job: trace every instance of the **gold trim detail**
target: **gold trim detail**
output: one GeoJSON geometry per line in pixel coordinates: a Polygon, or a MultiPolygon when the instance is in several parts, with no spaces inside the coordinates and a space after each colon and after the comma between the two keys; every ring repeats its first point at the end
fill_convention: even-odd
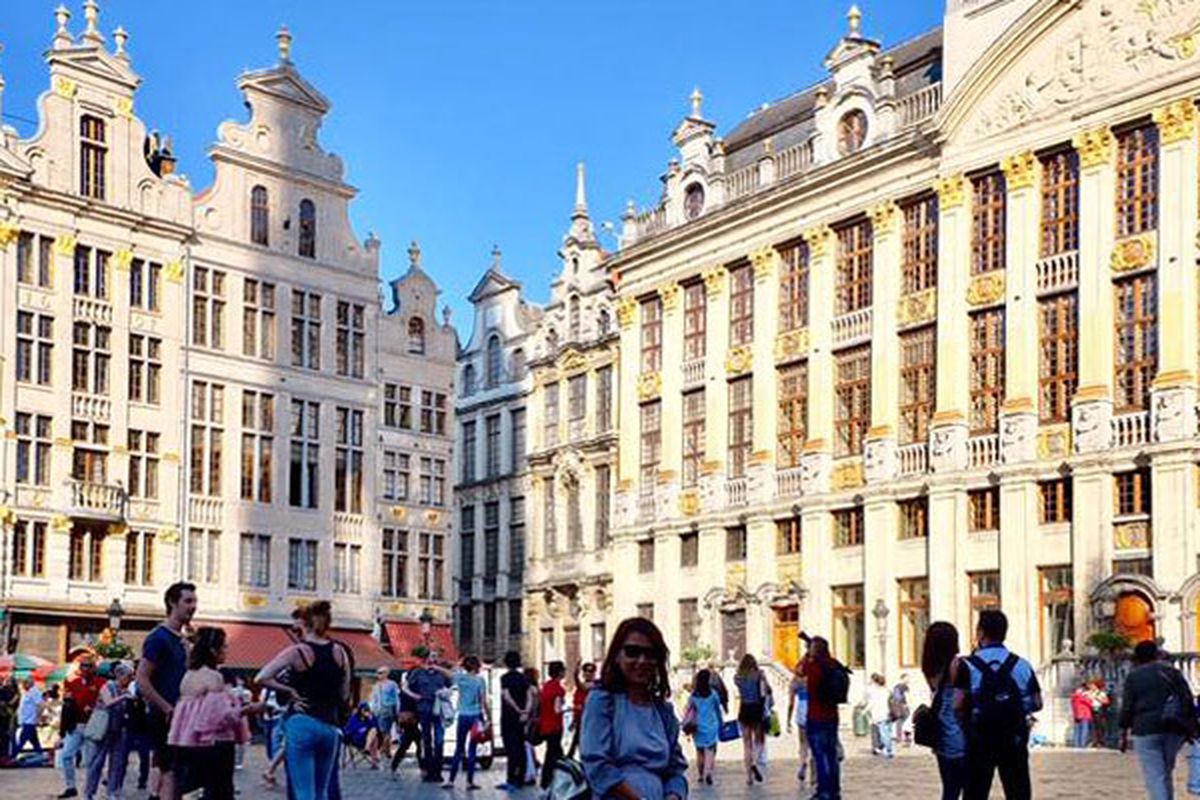
{"type": "Polygon", "coordinates": [[[1159,130],[1160,143],[1165,145],[1187,140],[1195,135],[1196,109],[1193,99],[1185,98],[1167,104],[1153,111],[1152,117],[1159,130]]]}
{"type": "Polygon", "coordinates": [[[1115,524],[1113,528],[1113,539],[1114,549],[1118,551],[1129,550],[1142,550],[1149,549],[1151,545],[1151,537],[1150,524],[1146,519],[1115,524]]]}
{"type": "Polygon", "coordinates": [[[662,391],[662,376],[660,371],[641,373],[638,378],[637,389],[639,400],[645,401],[659,397],[662,391]]]}
{"type": "Polygon", "coordinates": [[[735,563],[727,566],[725,586],[727,591],[744,588],[746,583],[746,567],[744,563],[735,563]]]}
{"type": "Polygon", "coordinates": [[[713,296],[720,294],[724,288],[727,276],[727,272],[724,267],[719,266],[709,269],[703,273],[703,279],[705,283],[707,294],[713,296]]]}
{"type": "Polygon", "coordinates": [[[899,206],[893,200],[886,200],[872,207],[869,212],[872,227],[872,231],[875,235],[895,233],[900,216],[899,206]]]}
{"type": "Polygon", "coordinates": [[[740,375],[750,371],[753,365],[753,352],[750,345],[743,345],[731,349],[728,353],[725,362],[726,373],[731,376],[740,375]]]}
{"type": "Polygon", "coordinates": [[[1085,168],[1101,166],[1112,163],[1115,152],[1115,140],[1109,127],[1103,126],[1092,130],[1079,133],[1072,140],[1072,144],[1079,154],[1080,165],[1085,168]]]}
{"type": "Polygon", "coordinates": [[[182,282],[184,274],[184,268],[182,262],[174,260],[165,265],[163,272],[165,277],[169,282],[178,284],[182,282]]]}
{"type": "Polygon", "coordinates": [[[864,477],[863,462],[858,458],[841,460],[833,468],[830,481],[831,489],[838,490],[857,488],[863,486],[865,482],[864,477]]]}
{"type": "Polygon", "coordinates": [[[776,362],[783,362],[807,356],[810,346],[810,339],[808,327],[782,333],[776,337],[774,348],[774,355],[776,362]]]}
{"type": "Polygon", "coordinates": [[[588,368],[587,358],[576,350],[572,349],[567,349],[559,359],[558,369],[561,374],[565,376],[571,373],[577,373],[588,368]]]}
{"type": "Polygon", "coordinates": [[[1191,385],[1193,381],[1193,376],[1191,372],[1187,370],[1174,370],[1161,373],[1152,381],[1152,387],[1156,389],[1164,389],[1185,387],[1191,385]]]}
{"type": "Polygon", "coordinates": [[[77,246],[77,237],[73,234],[61,234],[55,238],[54,246],[55,252],[61,256],[72,256],[77,246]]]}
{"type": "Polygon", "coordinates": [[[706,475],[712,475],[718,473],[721,469],[723,465],[721,461],[717,459],[705,460],[701,465],[701,474],[706,475]]]}
{"type": "Polygon", "coordinates": [[[178,463],[180,459],[178,452],[172,450],[170,451],[166,451],[162,456],[162,461],[170,463],[178,463]]]}
{"type": "Polygon", "coordinates": [[[1068,457],[1072,451],[1071,427],[1068,423],[1040,429],[1037,438],[1037,452],[1040,460],[1068,457]]]}
{"type": "Polygon", "coordinates": [[[1115,244],[1110,259],[1110,268],[1115,272],[1121,273],[1149,266],[1155,260],[1155,237],[1151,234],[1142,234],[1121,240],[1115,244]]]}
{"type": "Polygon", "coordinates": [[[254,608],[258,608],[266,606],[268,603],[268,599],[262,595],[252,594],[242,594],[242,601],[243,605],[254,608]]]}
{"type": "Polygon", "coordinates": [[[426,522],[431,525],[435,525],[439,523],[441,519],[441,512],[431,510],[426,512],[425,517],[426,522]]]}
{"type": "Polygon", "coordinates": [[[1071,402],[1079,402],[1093,400],[1107,400],[1110,396],[1110,391],[1108,385],[1104,384],[1092,384],[1078,387],[1074,396],[1071,402]]]}
{"type": "Polygon", "coordinates": [[[897,307],[897,319],[899,325],[904,326],[927,322],[936,318],[937,306],[937,290],[935,286],[924,290],[906,295],[901,298],[897,307]]]}
{"type": "Polygon", "coordinates": [[[679,496],[678,505],[680,513],[686,516],[694,516],[700,513],[701,509],[701,500],[699,492],[693,489],[682,492],[679,496]]]}
{"type": "Polygon", "coordinates": [[[19,229],[15,226],[5,222],[0,222],[0,251],[6,250],[10,244],[17,240],[19,233],[19,229]]]}
{"type": "Polygon", "coordinates": [[[618,300],[616,304],[616,309],[619,325],[623,328],[629,328],[634,322],[635,316],[637,309],[637,302],[635,298],[631,297],[623,297],[618,300]]]}
{"type": "Polygon", "coordinates": [[[113,261],[114,269],[121,272],[125,272],[129,270],[133,259],[133,252],[129,249],[121,249],[116,252],[113,257],[113,261]]]}
{"type": "Polygon", "coordinates": [[[812,438],[805,441],[802,448],[804,454],[825,452],[827,449],[826,441],[822,438],[812,438]]]}
{"type": "Polygon", "coordinates": [[[832,252],[833,236],[832,228],[828,225],[818,225],[803,231],[802,237],[808,245],[810,261],[828,256],[832,252]]]}
{"type": "Polygon", "coordinates": [[[1034,155],[1030,150],[1004,158],[1001,163],[1001,168],[1005,176],[1006,184],[1008,191],[1032,187],[1036,183],[1038,162],[1034,155]]]}
{"type": "Polygon", "coordinates": [[[68,99],[73,99],[76,95],[78,91],[78,84],[73,80],[64,76],[60,76],[56,78],[54,85],[54,92],[59,96],[68,99]]]}
{"type": "Polygon", "coordinates": [[[893,435],[893,429],[891,425],[886,424],[870,427],[865,438],[868,440],[888,438],[893,435]]]}
{"type": "Polygon", "coordinates": [[[938,179],[935,183],[935,191],[938,195],[939,211],[944,211],[960,207],[965,203],[966,195],[966,182],[964,176],[960,173],[954,175],[946,176],[938,179]]]}
{"type": "Polygon", "coordinates": [[[749,458],[749,464],[758,465],[770,463],[773,455],[771,451],[766,449],[754,451],[749,458]]]}
{"type": "Polygon", "coordinates": [[[396,521],[402,521],[406,518],[407,510],[404,506],[391,506],[390,512],[392,519],[396,521]]]}
{"type": "Polygon", "coordinates": [[[931,423],[935,425],[953,424],[962,422],[965,418],[963,413],[955,408],[942,411],[936,411],[931,419],[931,423]]]}
{"type": "Polygon", "coordinates": [[[769,279],[776,269],[781,259],[777,251],[773,246],[767,245],[751,252],[750,257],[753,267],[755,280],[760,282],[769,279]]]}
{"type": "Polygon", "coordinates": [[[133,98],[125,96],[118,96],[114,98],[113,107],[114,113],[125,118],[131,118],[133,113],[133,98]]]}
{"type": "Polygon", "coordinates": [[[681,292],[680,287],[677,283],[670,283],[663,286],[659,289],[659,293],[662,303],[664,311],[674,311],[678,306],[681,292]]]}
{"type": "Polygon", "coordinates": [[[1028,397],[1016,397],[1007,399],[1001,404],[1001,413],[1022,413],[1034,411],[1034,406],[1032,400],[1028,397]]]}
{"type": "Polygon", "coordinates": [[[975,276],[968,286],[966,298],[968,304],[972,306],[978,306],[994,304],[1003,301],[1005,294],[1005,274],[1003,270],[995,270],[975,276]]]}
{"type": "Polygon", "coordinates": [[[168,543],[177,543],[180,537],[178,528],[173,526],[169,526],[162,529],[158,538],[162,541],[168,543]]]}
{"type": "Polygon", "coordinates": [[[55,514],[51,520],[51,528],[62,533],[69,533],[73,526],[71,519],[67,516],[63,514],[55,514]]]}
{"type": "Polygon", "coordinates": [[[124,522],[112,522],[107,527],[107,534],[116,537],[123,537],[127,535],[130,529],[129,525],[124,522]]]}
{"type": "Polygon", "coordinates": [[[5,506],[0,506],[0,526],[15,524],[17,518],[15,512],[11,507],[5,506]]]}

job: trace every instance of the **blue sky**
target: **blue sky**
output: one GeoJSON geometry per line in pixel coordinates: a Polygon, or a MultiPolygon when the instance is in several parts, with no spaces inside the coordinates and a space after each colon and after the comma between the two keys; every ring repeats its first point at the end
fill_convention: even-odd
{"type": "MultiPolygon", "coordinates": [[[[285,22],[294,34],[294,63],[334,104],[320,135],[323,146],[344,158],[348,180],[361,191],[350,210],[360,239],[371,229],[383,240],[381,278],[389,279],[404,271],[409,240],[420,239],[426,268],[438,281],[465,338],[470,321],[465,297],[489,263],[493,242],[501,245],[505,270],[523,282],[528,296],[541,303],[559,266],[555,254],[572,210],[575,161],[587,162],[589,202],[594,222],[617,222],[627,198],[645,207],[658,198],[660,173],[674,152],[668,135],[685,113],[693,85],[703,90],[705,115],[726,133],[754,108],[822,78],[822,59],[845,29],[848,0],[762,0],[746,5],[708,0],[631,2],[363,2],[319,3],[306,0],[211,0],[204,2],[101,0],[101,30],[126,27],[134,66],[144,79],[135,108],[147,124],[173,136],[181,168],[198,191],[209,184],[212,172],[205,154],[222,119],[245,117],[235,80],[242,70],[270,66],[276,61],[275,30],[285,22]]],[[[9,0],[0,11],[0,73],[5,77],[4,120],[26,135],[32,132],[36,97],[49,85],[41,56],[53,37],[55,0],[9,0]]],[[[939,24],[944,5],[941,1],[868,2],[862,4],[864,32],[891,45],[939,24]]],[[[75,33],[84,27],[80,0],[68,0],[75,33]]]]}

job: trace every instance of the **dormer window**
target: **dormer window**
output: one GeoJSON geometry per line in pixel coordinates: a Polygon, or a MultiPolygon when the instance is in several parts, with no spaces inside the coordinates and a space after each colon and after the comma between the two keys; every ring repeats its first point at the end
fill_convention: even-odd
{"type": "Polygon", "coordinates": [[[251,192],[251,239],[252,243],[265,246],[269,244],[269,223],[268,192],[264,186],[256,185],[251,192]]]}
{"type": "Polygon", "coordinates": [[[299,237],[298,252],[301,257],[315,258],[316,223],[315,205],[310,199],[305,199],[300,202],[299,209],[299,237]]]}
{"type": "Polygon", "coordinates": [[[578,296],[572,296],[569,301],[569,333],[571,341],[577,341],[581,333],[581,317],[580,300],[578,296]]]}
{"type": "Polygon", "coordinates": [[[106,142],[106,126],[103,120],[95,116],[85,115],[80,118],[80,194],[85,197],[101,200],[105,199],[105,174],[107,149],[106,142]]]}
{"type": "Polygon", "coordinates": [[[864,145],[868,129],[868,121],[866,115],[862,110],[854,109],[843,115],[839,121],[837,130],[838,140],[838,150],[840,155],[847,156],[859,151],[864,145]]]}
{"type": "Polygon", "coordinates": [[[601,337],[606,336],[610,333],[611,319],[610,315],[607,309],[601,309],[598,316],[597,327],[598,325],[598,332],[601,337]]]}
{"type": "Polygon", "coordinates": [[[408,352],[412,354],[425,354],[425,326],[422,318],[418,317],[414,317],[410,319],[408,326],[408,352]]]}
{"type": "Polygon", "coordinates": [[[513,351],[511,358],[511,368],[510,373],[512,381],[521,381],[525,376],[525,354],[523,348],[518,348],[513,351]]]}
{"type": "Polygon", "coordinates": [[[475,367],[469,364],[464,367],[463,376],[463,396],[471,396],[475,391],[476,378],[475,375],[475,367]]]}
{"type": "Polygon", "coordinates": [[[692,183],[685,189],[684,206],[685,214],[688,220],[697,218],[703,212],[705,197],[704,187],[699,183],[692,183]]]}
{"type": "Polygon", "coordinates": [[[497,386],[501,381],[503,360],[500,336],[493,335],[488,339],[486,357],[486,384],[489,389],[497,386]]]}

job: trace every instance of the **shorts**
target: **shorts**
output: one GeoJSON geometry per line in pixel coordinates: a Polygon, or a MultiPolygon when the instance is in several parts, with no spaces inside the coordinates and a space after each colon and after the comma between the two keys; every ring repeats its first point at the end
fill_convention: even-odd
{"type": "Polygon", "coordinates": [[[765,724],[765,715],[764,704],[762,701],[752,702],[747,702],[743,701],[740,705],[738,716],[738,722],[744,725],[750,725],[762,728],[765,724]]]}
{"type": "Polygon", "coordinates": [[[390,735],[396,720],[395,716],[387,712],[383,712],[378,715],[376,719],[377,728],[380,733],[385,736],[390,735]]]}
{"type": "Polygon", "coordinates": [[[162,772],[172,772],[175,768],[177,749],[167,743],[170,725],[170,719],[158,713],[153,713],[148,716],[148,736],[153,753],[153,764],[162,772]]]}

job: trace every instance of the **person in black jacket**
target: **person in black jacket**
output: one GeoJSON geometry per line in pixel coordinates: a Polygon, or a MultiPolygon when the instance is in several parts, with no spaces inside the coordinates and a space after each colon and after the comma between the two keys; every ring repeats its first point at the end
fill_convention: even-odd
{"type": "Polygon", "coordinates": [[[1125,679],[1119,721],[1122,751],[1127,749],[1131,730],[1134,749],[1138,756],[1149,800],[1170,800],[1173,796],[1173,771],[1177,755],[1185,740],[1196,734],[1196,719],[1189,686],[1182,674],[1163,659],[1157,643],[1144,640],[1136,646],[1133,653],[1134,668],[1125,679]]]}

